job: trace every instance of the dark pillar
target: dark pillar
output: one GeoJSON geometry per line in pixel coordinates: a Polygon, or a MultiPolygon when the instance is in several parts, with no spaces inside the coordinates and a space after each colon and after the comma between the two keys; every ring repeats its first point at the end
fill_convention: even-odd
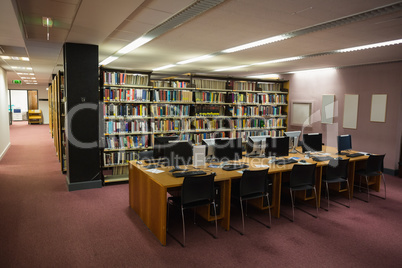
{"type": "Polygon", "coordinates": [[[66,147],[67,183],[69,191],[83,189],[98,188],[102,187],[100,163],[99,158],[99,148],[98,144],[99,138],[99,117],[98,112],[99,108],[98,79],[98,46],[85,44],[65,43],[63,47],[64,59],[64,68],[66,96],[66,137],[67,142],[66,147]]]}

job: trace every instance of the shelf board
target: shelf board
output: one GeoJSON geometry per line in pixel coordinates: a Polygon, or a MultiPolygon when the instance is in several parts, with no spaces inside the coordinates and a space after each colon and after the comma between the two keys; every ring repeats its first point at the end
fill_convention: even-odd
{"type": "Polygon", "coordinates": [[[149,132],[150,131],[146,132],[124,132],[108,133],[103,134],[106,136],[114,136],[129,135],[127,136],[134,135],[146,135],[151,134],[154,132],[149,132]]]}
{"type": "Polygon", "coordinates": [[[150,150],[154,148],[152,147],[141,147],[139,148],[120,148],[114,149],[104,148],[104,152],[108,152],[123,151],[133,151],[150,150]]]}
{"type": "Polygon", "coordinates": [[[103,88],[109,87],[126,88],[134,88],[151,89],[152,87],[153,86],[137,85],[121,85],[109,84],[105,84],[104,83],[103,88]]]}
{"type": "Polygon", "coordinates": [[[151,101],[143,100],[139,101],[135,100],[131,101],[132,100],[128,101],[128,100],[125,101],[121,100],[123,101],[117,100],[104,100],[104,103],[107,104],[116,104],[114,103],[119,104],[123,103],[126,104],[147,104],[152,103],[151,101]]]}
{"type": "Polygon", "coordinates": [[[129,179],[129,178],[128,174],[123,174],[119,175],[105,175],[104,178],[104,183],[110,183],[117,182],[128,181],[129,179]]]}

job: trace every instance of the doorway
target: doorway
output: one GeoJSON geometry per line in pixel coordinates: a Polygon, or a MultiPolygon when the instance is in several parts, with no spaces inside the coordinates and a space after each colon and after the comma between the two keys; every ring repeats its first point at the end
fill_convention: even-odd
{"type": "Polygon", "coordinates": [[[28,121],[28,110],[38,110],[38,90],[21,90],[9,89],[9,110],[11,114],[12,121],[28,121]]]}

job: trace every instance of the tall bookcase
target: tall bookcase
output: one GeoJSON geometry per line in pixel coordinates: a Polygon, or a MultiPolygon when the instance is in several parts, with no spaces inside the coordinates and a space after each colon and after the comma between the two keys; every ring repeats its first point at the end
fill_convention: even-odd
{"type": "Polygon", "coordinates": [[[190,140],[194,144],[202,144],[202,139],[219,137],[240,138],[246,143],[248,137],[261,135],[282,136],[287,127],[288,96],[289,82],[280,80],[266,80],[260,81],[240,78],[210,77],[192,74],[178,79],[153,79],[153,74],[100,68],[100,99],[103,104],[101,130],[102,135],[101,140],[101,154],[104,183],[128,180],[128,161],[137,159],[140,151],[152,149],[154,137],[161,136],[177,135],[182,139],[190,140]]]}
{"type": "Polygon", "coordinates": [[[64,78],[64,73],[59,71],[53,78],[52,83],[49,87],[49,111],[50,130],[53,138],[57,156],[58,156],[61,167],[60,166],[61,170],[64,174],[67,171],[66,166],[66,146],[65,123],[65,101],[64,78]]]}
{"type": "Polygon", "coordinates": [[[105,69],[101,68],[100,73],[100,93],[102,105],[101,109],[103,122],[100,123],[101,129],[100,133],[101,145],[101,158],[104,183],[127,180],[128,176],[128,167],[127,162],[138,158],[138,152],[143,150],[152,149],[150,139],[151,134],[149,121],[150,119],[151,89],[149,82],[150,75],[146,73],[126,72],[105,69]]]}

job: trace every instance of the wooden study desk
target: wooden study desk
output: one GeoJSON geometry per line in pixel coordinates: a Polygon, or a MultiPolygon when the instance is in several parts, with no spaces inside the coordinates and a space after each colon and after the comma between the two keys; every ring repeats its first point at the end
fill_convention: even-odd
{"type": "MultiPolygon", "coordinates": [[[[130,207],[137,213],[152,232],[158,239],[162,245],[166,245],[167,194],[169,190],[180,188],[183,182],[183,178],[174,178],[168,171],[170,167],[165,167],[157,168],[165,172],[157,174],[152,173],[134,160],[129,163],[129,199],[130,207]]],[[[270,163],[268,158],[250,158],[244,157],[240,162],[246,163],[250,166],[249,169],[265,169],[258,165],[268,165],[270,169],[268,173],[272,182],[272,197],[271,210],[273,216],[279,218],[280,214],[281,188],[282,181],[287,179],[294,164],[284,165],[277,165],[270,163]]],[[[231,180],[238,179],[242,176],[238,171],[225,171],[220,168],[211,168],[207,165],[200,170],[216,173],[215,182],[220,184],[221,188],[221,209],[218,218],[222,227],[226,230],[230,230],[230,208],[231,180]]],[[[349,170],[350,196],[353,197],[353,189],[355,170],[363,166],[364,162],[369,156],[359,156],[361,157],[350,158],[349,170]]],[[[318,200],[318,206],[320,206],[321,185],[321,178],[329,161],[317,162],[316,177],[316,185],[318,200]]],[[[207,205],[204,210],[197,210],[202,217],[210,221],[214,220],[214,217],[210,216],[209,209],[207,205]]],[[[329,153],[333,157],[339,157],[335,148],[323,146],[324,152],[329,153]]],[[[298,193],[297,198],[305,200],[311,200],[315,207],[315,201],[313,196],[308,196],[304,193],[298,193]]],[[[289,157],[298,157],[305,160],[310,163],[315,163],[311,158],[306,159],[304,154],[295,153],[297,154],[290,154],[289,157]]],[[[262,209],[267,208],[263,206],[263,199],[250,203],[262,209]]],[[[380,180],[374,184],[373,190],[379,191],[380,184],[380,180]]],[[[339,188],[338,192],[344,191],[339,188]]]]}

